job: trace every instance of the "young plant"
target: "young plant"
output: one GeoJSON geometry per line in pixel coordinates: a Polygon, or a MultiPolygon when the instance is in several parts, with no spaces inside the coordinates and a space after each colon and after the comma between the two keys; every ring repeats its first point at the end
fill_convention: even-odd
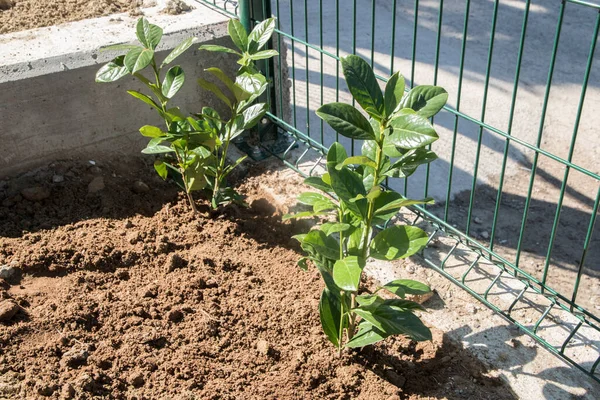
{"type": "Polygon", "coordinates": [[[400,279],[390,282],[370,294],[362,287],[361,280],[367,259],[395,260],[411,256],[424,247],[428,240],[427,234],[417,227],[394,225],[377,231],[377,226],[386,224],[403,206],[432,203],[432,199],[412,200],[380,186],[388,178],[405,178],[413,173],[419,165],[429,163],[438,157],[426,147],[437,140],[438,136],[428,119],[437,113],[447,101],[447,93],[443,88],[432,86],[417,86],[405,93],[405,80],[398,72],[389,79],[383,94],[369,64],[358,56],[351,55],[341,59],[344,75],[352,96],[370,118],[351,105],[340,103],[325,104],[317,110],[317,115],[343,136],[363,141],[362,155],[349,157],[341,143],[334,143],[327,153],[327,172],[321,177],[309,177],[304,182],[324,193],[308,192],[299,195],[298,202],[312,209],[283,218],[325,218],[327,222],[305,234],[295,236],[307,256],[298,261],[301,268],[307,268],[307,260],[311,260],[319,270],[325,282],[319,305],[320,318],[325,335],[341,351],[344,346],[352,348],[373,344],[391,335],[402,334],[418,341],[431,340],[431,332],[413,312],[424,308],[419,304],[406,299],[406,295],[420,295],[430,292],[430,287],[417,281],[400,279]],[[398,298],[387,299],[379,296],[381,289],[395,294],[398,298]]]}
{"type": "MultiPolygon", "coordinates": [[[[225,164],[230,141],[245,130],[253,128],[260,120],[268,108],[265,104],[252,104],[263,93],[268,85],[264,76],[257,72],[251,60],[240,54],[240,61],[247,69],[238,71],[234,82],[219,68],[210,68],[206,70],[225,84],[236,100],[230,100],[217,86],[202,79],[198,80],[201,86],[210,90],[229,107],[231,112],[228,120],[224,120],[214,108],[203,107],[200,113],[187,116],[177,107],[171,106],[170,102],[183,86],[186,77],[181,66],[166,67],[195,43],[195,38],[188,38],[171,51],[161,63],[157,62],[155,52],[164,32],[161,28],[148,22],[145,18],[139,18],[136,27],[136,34],[140,44],[109,46],[103,50],[127,50],[126,54],[117,57],[100,69],[96,75],[96,82],[113,82],[127,75],[132,75],[148,88],[149,94],[128,90],[129,94],[155,109],[164,121],[165,129],[147,124],[140,129],[141,134],[151,139],[142,153],[160,156],[153,164],[158,174],[165,180],[169,175],[185,190],[193,210],[198,211],[191,193],[202,189],[210,200],[212,209],[233,201],[243,203],[240,195],[226,185],[226,179],[233,169],[242,162],[245,157],[240,158],[232,165],[225,164]],[[144,75],[143,71],[149,71],[149,78],[144,75]]],[[[261,34],[255,34],[264,47],[274,30],[263,29],[261,34]]],[[[242,24],[230,22],[230,33],[242,24]]],[[[214,48],[226,49],[220,46],[202,46],[201,49],[214,48]]],[[[241,31],[235,31],[236,38],[241,35],[241,31]]]]}

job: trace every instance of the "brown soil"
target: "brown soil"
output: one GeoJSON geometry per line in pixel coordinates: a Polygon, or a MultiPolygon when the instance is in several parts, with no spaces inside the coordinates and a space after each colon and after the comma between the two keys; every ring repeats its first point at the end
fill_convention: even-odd
{"type": "Polygon", "coordinates": [[[136,10],[141,2],[137,0],[0,0],[0,34],[48,26],[95,17],[136,10]]]}
{"type": "Polygon", "coordinates": [[[177,189],[153,176],[149,166],[133,160],[128,165],[63,162],[0,184],[0,265],[10,263],[21,268],[22,277],[6,290],[0,289],[0,298],[14,299],[22,308],[7,322],[0,322],[0,397],[28,398],[196,399],[508,399],[513,398],[503,382],[490,376],[479,362],[435,329],[433,342],[418,343],[402,338],[392,338],[379,345],[338,356],[321,331],[317,309],[322,282],[297,268],[298,248],[290,237],[300,227],[280,222],[280,214],[261,182],[278,180],[278,173],[254,169],[242,182],[239,189],[248,195],[249,210],[230,209],[204,217],[194,215],[177,189]],[[49,189],[49,197],[38,202],[22,199],[21,190],[37,186],[49,189]],[[90,195],[88,184],[101,176],[106,187],[90,195]],[[140,191],[139,177],[150,187],[140,191]]]}

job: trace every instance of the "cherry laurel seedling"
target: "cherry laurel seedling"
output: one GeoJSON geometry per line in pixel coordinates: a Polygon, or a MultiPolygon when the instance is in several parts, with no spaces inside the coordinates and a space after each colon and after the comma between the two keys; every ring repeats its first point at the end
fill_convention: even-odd
{"type": "Polygon", "coordinates": [[[390,282],[370,293],[362,287],[361,280],[367,259],[395,260],[411,256],[423,248],[428,240],[427,234],[418,227],[388,224],[389,220],[403,207],[432,203],[432,199],[411,200],[381,186],[387,178],[407,178],[421,165],[432,162],[438,156],[427,147],[439,138],[428,118],[436,114],[446,103],[448,95],[444,89],[436,86],[417,86],[405,93],[405,80],[399,72],[390,77],[383,93],[369,64],[359,56],[351,55],[340,60],[347,85],[355,101],[361,106],[365,113],[346,103],[331,103],[321,106],[316,113],[338,133],[349,138],[363,141],[361,155],[349,157],[341,143],[334,143],[327,153],[327,171],[322,177],[309,177],[304,182],[322,192],[307,192],[299,195],[298,202],[311,208],[283,218],[324,218],[326,222],[304,234],[295,236],[307,256],[299,260],[299,266],[306,270],[308,259],[314,263],[324,279],[325,287],[321,295],[319,309],[322,327],[329,340],[341,351],[343,347],[357,348],[372,344],[399,333],[418,341],[431,340],[431,332],[413,312],[424,308],[419,304],[406,299],[406,295],[422,295],[430,292],[430,287],[417,281],[401,279],[390,282]],[[397,298],[385,298],[379,295],[383,290],[395,294],[397,298]],[[392,225],[377,231],[377,226],[392,225]]]}
{"type": "Polygon", "coordinates": [[[228,109],[228,119],[224,119],[216,110],[210,107],[202,107],[201,112],[186,116],[179,107],[171,105],[171,101],[184,85],[186,75],[180,65],[167,67],[195,43],[195,38],[188,38],[172,50],[160,64],[156,61],[156,51],[164,32],[159,26],[151,24],[144,18],[140,18],[135,28],[140,45],[118,45],[106,47],[102,50],[127,50],[126,54],[117,57],[102,67],[96,74],[96,82],[113,82],[131,74],[148,88],[148,95],[131,89],[126,92],[156,110],[164,122],[164,128],[147,124],[139,129],[141,134],[151,139],[142,153],[159,156],[153,165],[158,174],[165,180],[169,175],[186,191],[192,210],[197,211],[192,195],[192,191],[203,191],[210,200],[212,209],[233,202],[243,204],[242,196],[227,184],[227,177],[247,156],[241,157],[229,166],[226,161],[230,142],[245,131],[256,126],[267,111],[267,104],[255,102],[268,88],[268,82],[255,66],[253,61],[266,59],[278,54],[275,50],[262,50],[273,34],[275,23],[273,18],[261,22],[248,34],[239,21],[234,19],[229,21],[228,32],[237,50],[217,45],[202,45],[199,50],[223,52],[238,55],[239,68],[233,80],[219,68],[209,68],[205,70],[224,85],[225,93],[218,85],[202,78],[198,79],[198,84],[215,95],[228,109]],[[146,70],[150,78],[143,75],[146,70]]]}

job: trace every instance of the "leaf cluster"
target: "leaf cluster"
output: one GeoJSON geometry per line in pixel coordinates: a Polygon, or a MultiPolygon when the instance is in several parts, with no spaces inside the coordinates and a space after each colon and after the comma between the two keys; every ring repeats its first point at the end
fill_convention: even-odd
{"type": "Polygon", "coordinates": [[[209,68],[205,71],[222,84],[226,91],[211,81],[199,77],[198,83],[202,88],[211,92],[226,105],[230,112],[226,119],[213,108],[203,107],[199,113],[185,115],[179,108],[170,105],[171,100],[182,88],[186,79],[184,71],[180,65],[167,67],[196,42],[195,38],[188,38],[173,49],[159,65],[156,59],[156,50],[163,36],[163,29],[150,23],[144,18],[139,18],[136,27],[137,45],[124,44],[106,47],[102,50],[127,50],[126,54],[118,56],[101,68],[96,75],[96,82],[113,82],[131,74],[148,88],[147,94],[129,89],[127,93],[154,109],[164,121],[165,128],[145,124],[140,130],[142,135],[149,138],[148,146],[141,153],[157,155],[154,167],[163,180],[170,176],[187,192],[191,207],[196,209],[190,192],[201,190],[205,192],[213,208],[232,202],[243,203],[241,196],[225,184],[227,176],[244,160],[244,156],[228,166],[226,162],[230,142],[245,131],[256,126],[267,111],[267,104],[255,102],[268,86],[267,79],[255,68],[254,61],[277,55],[274,50],[261,50],[269,41],[275,26],[274,18],[259,23],[249,35],[238,20],[230,20],[228,27],[229,35],[236,46],[243,45],[241,52],[221,46],[211,45],[200,46],[200,50],[226,52],[238,55],[240,67],[233,79],[217,67],[209,68]]]}
{"type": "Polygon", "coordinates": [[[340,103],[325,104],[317,110],[317,115],[343,136],[363,141],[361,155],[349,157],[341,143],[334,143],[327,153],[327,172],[320,177],[308,177],[305,183],[321,191],[301,193],[298,198],[299,203],[310,209],[283,218],[322,218],[327,221],[305,234],[295,236],[306,254],[299,262],[300,267],[307,268],[307,260],[311,261],[321,273],[326,286],[322,293],[319,308],[323,330],[331,342],[338,347],[362,347],[384,339],[390,335],[403,334],[415,340],[431,340],[431,332],[413,312],[422,308],[419,304],[406,299],[406,295],[423,294],[430,291],[429,287],[416,281],[399,279],[388,283],[372,294],[366,293],[361,286],[362,273],[369,257],[382,260],[395,260],[408,257],[420,251],[428,241],[428,235],[416,226],[394,225],[378,231],[375,226],[384,224],[402,208],[418,204],[431,204],[433,199],[412,200],[380,186],[388,178],[404,178],[414,173],[418,166],[432,162],[438,157],[427,147],[439,138],[428,118],[436,114],[446,103],[448,92],[437,86],[418,86],[406,91],[404,78],[398,72],[391,77],[382,91],[369,64],[360,57],[352,55],[341,59],[344,75],[349,89],[362,111],[348,104],[340,103]],[[395,294],[398,298],[386,299],[378,294],[381,289],[395,294]]]}

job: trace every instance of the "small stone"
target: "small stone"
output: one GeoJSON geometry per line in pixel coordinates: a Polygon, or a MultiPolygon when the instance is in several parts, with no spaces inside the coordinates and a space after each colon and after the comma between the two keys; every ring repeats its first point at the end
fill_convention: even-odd
{"type": "Polygon", "coordinates": [[[53,183],[60,183],[64,181],[64,177],[65,176],[56,174],[57,175],[53,175],[52,180],[53,183]]]}
{"type": "Polygon", "coordinates": [[[104,178],[102,177],[96,177],[89,183],[88,188],[88,193],[93,194],[102,191],[105,187],[104,178]]]}
{"type": "Polygon", "coordinates": [[[148,185],[142,181],[138,181],[135,181],[132,187],[132,189],[135,193],[140,194],[146,193],[150,191],[150,189],[148,185]]]}
{"type": "Polygon", "coordinates": [[[475,217],[474,220],[475,223],[478,224],[482,224],[482,219],[478,217],[475,217]]]}
{"type": "Polygon", "coordinates": [[[0,321],[8,321],[12,319],[16,315],[20,308],[18,304],[12,300],[5,300],[0,302],[0,321]]]}
{"type": "Polygon", "coordinates": [[[481,231],[480,234],[481,238],[486,240],[489,239],[489,233],[486,231],[481,231]]]}
{"type": "Polygon", "coordinates": [[[155,285],[150,285],[152,286],[148,286],[144,291],[143,297],[148,298],[156,298],[158,294],[158,287],[155,285]]]}
{"type": "Polygon", "coordinates": [[[183,320],[184,316],[184,314],[179,310],[171,310],[168,315],[168,320],[172,322],[177,323],[183,320]]]}
{"type": "Polygon", "coordinates": [[[252,271],[251,269],[247,267],[243,267],[240,272],[244,275],[246,276],[250,276],[252,275],[252,271]]]}
{"type": "Polygon", "coordinates": [[[388,396],[387,400],[401,400],[399,396],[397,395],[393,395],[389,397],[388,396]]]}
{"type": "Polygon", "coordinates": [[[133,224],[130,220],[126,220],[123,224],[123,226],[125,229],[129,229],[133,228],[134,225],[133,224]]]}
{"type": "Polygon", "coordinates": [[[37,391],[39,395],[46,397],[52,396],[55,390],[55,387],[51,385],[41,382],[39,382],[37,386],[37,391]]]}
{"type": "Polygon", "coordinates": [[[34,202],[38,202],[48,198],[51,193],[47,188],[40,186],[36,186],[34,187],[26,188],[21,191],[21,195],[27,200],[34,202]]]}
{"type": "Polygon", "coordinates": [[[93,166],[89,168],[89,172],[93,174],[94,175],[101,175],[102,173],[102,169],[100,167],[96,166],[93,166]]]}
{"type": "Polygon", "coordinates": [[[265,356],[268,355],[269,351],[270,351],[270,347],[267,341],[262,339],[257,342],[256,349],[258,352],[260,354],[265,356]]]}
{"type": "Polygon", "coordinates": [[[415,267],[411,265],[407,265],[405,269],[406,269],[407,273],[412,274],[416,273],[415,272],[415,267]]]}
{"type": "Polygon", "coordinates": [[[90,165],[95,166],[96,164],[97,163],[93,160],[90,160],[88,161],[90,165]]]}
{"type": "Polygon", "coordinates": [[[21,274],[21,270],[16,262],[12,262],[12,263],[0,266],[0,279],[3,279],[10,283],[17,283],[20,278],[21,274]]]}
{"type": "Polygon", "coordinates": [[[129,378],[129,383],[133,386],[137,388],[138,388],[144,385],[145,381],[145,380],[142,374],[138,372],[134,372],[129,378]]]}
{"type": "Polygon", "coordinates": [[[87,348],[82,348],[79,346],[75,346],[64,353],[60,361],[61,366],[66,367],[75,368],[82,365],[86,364],[88,359],[89,355],[87,348]]]}
{"type": "Polygon", "coordinates": [[[465,307],[466,311],[471,314],[475,314],[477,312],[477,308],[472,304],[467,304],[465,307]]]}
{"type": "Polygon", "coordinates": [[[389,380],[389,382],[399,388],[402,388],[406,382],[406,378],[392,370],[388,370],[387,372],[386,370],[386,375],[389,380]]]}

